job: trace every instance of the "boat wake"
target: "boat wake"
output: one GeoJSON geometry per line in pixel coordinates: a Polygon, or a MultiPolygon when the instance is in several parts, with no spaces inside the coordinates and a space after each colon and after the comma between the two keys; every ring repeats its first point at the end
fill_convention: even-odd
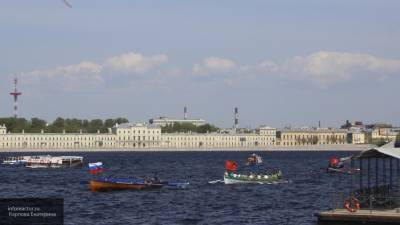
{"type": "Polygon", "coordinates": [[[208,184],[213,184],[224,183],[224,181],[222,180],[212,180],[214,181],[209,181],[208,184]]]}
{"type": "Polygon", "coordinates": [[[290,180],[280,179],[282,180],[278,180],[270,183],[263,183],[266,184],[285,184],[294,183],[290,180]]]}

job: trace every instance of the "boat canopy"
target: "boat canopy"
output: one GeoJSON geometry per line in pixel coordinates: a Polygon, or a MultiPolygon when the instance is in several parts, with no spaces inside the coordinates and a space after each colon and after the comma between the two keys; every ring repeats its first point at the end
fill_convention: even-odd
{"type": "Polygon", "coordinates": [[[392,157],[398,159],[400,159],[400,147],[396,146],[395,141],[392,141],[387,144],[380,147],[372,148],[368,150],[363,151],[358,155],[354,156],[353,158],[357,159],[368,158],[379,158],[392,157]]]}

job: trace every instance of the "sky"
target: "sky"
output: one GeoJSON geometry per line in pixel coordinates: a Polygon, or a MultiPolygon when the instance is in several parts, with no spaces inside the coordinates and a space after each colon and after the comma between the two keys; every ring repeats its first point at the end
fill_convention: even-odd
{"type": "Polygon", "coordinates": [[[69,7],[60,0],[3,0],[0,10],[0,117],[13,116],[13,102],[9,93],[13,88],[13,77],[19,77],[18,89],[23,93],[19,100],[19,117],[31,118],[36,117],[51,121],[58,117],[78,118],[85,119],[125,117],[132,122],[146,121],[151,118],[162,116],[182,118],[184,105],[188,107],[189,117],[202,118],[220,127],[232,127],[234,106],[239,108],[239,123],[241,127],[256,127],[260,125],[267,125],[279,128],[286,126],[298,127],[315,126],[321,121],[322,126],[338,127],[346,121],[385,122],[400,126],[399,86],[400,82],[400,1],[340,0],[291,0],[204,0],[200,1],[180,0],[67,0],[73,7],[69,7]]]}

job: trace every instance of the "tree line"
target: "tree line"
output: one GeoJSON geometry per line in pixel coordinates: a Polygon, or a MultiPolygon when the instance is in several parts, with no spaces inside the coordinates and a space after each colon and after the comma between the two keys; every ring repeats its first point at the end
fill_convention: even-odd
{"type": "Polygon", "coordinates": [[[116,123],[120,124],[130,122],[125,118],[120,118],[101,120],[103,119],[91,119],[93,120],[70,118],[63,118],[59,117],[51,123],[39,118],[32,118],[28,120],[24,118],[17,118],[12,117],[8,118],[0,118],[0,125],[6,125],[7,129],[7,132],[17,133],[21,133],[23,131],[27,133],[40,133],[42,130],[47,133],[61,133],[64,131],[67,133],[77,133],[81,131],[84,133],[95,133],[99,130],[102,134],[108,132],[108,128],[110,128],[116,124],[116,123]]]}
{"type": "Polygon", "coordinates": [[[198,126],[195,125],[191,123],[179,123],[175,122],[174,124],[168,125],[161,127],[162,134],[163,133],[168,133],[183,132],[187,133],[188,132],[201,133],[214,132],[219,130],[219,128],[215,126],[210,124],[206,124],[198,126]]]}

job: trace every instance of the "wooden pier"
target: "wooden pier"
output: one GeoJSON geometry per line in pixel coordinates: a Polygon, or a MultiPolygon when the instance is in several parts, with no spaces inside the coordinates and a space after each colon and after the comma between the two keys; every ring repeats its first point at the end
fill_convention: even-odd
{"type": "Polygon", "coordinates": [[[351,158],[351,166],[353,169],[357,165],[359,169],[359,173],[352,174],[349,192],[345,191],[332,196],[332,210],[318,213],[318,225],[395,225],[400,225],[400,145],[393,141],[383,146],[366,150],[351,158]],[[352,199],[354,200],[350,206],[347,202],[352,199]]]}
{"type": "Polygon", "coordinates": [[[400,209],[388,210],[365,210],[361,209],[356,212],[350,212],[345,209],[337,209],[335,210],[321,212],[317,214],[318,220],[318,225],[379,225],[396,225],[400,224],[400,209]]]}

